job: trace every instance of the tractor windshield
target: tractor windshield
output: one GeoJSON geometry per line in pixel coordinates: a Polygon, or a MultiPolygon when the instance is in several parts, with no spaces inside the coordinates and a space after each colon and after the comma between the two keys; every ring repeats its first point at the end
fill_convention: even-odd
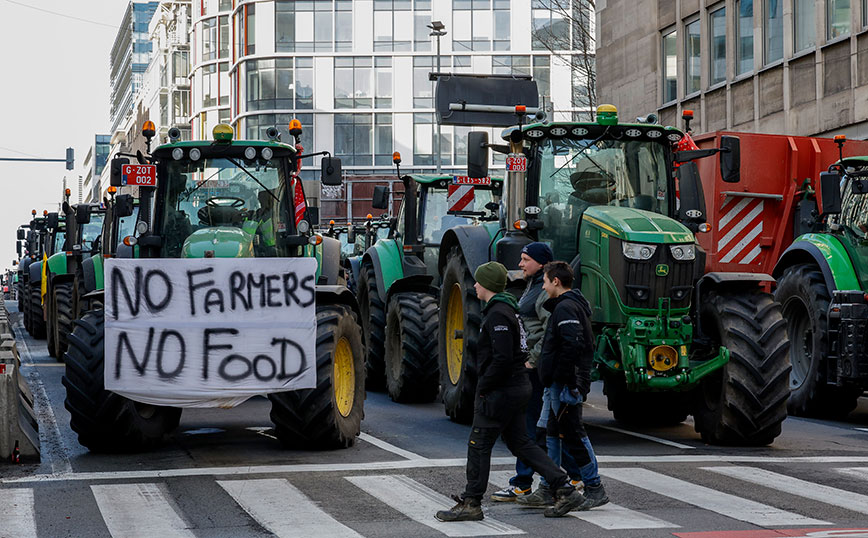
{"type": "MultiPolygon", "coordinates": [[[[437,188],[429,188],[427,195],[424,199],[424,205],[421,224],[423,235],[423,242],[427,245],[439,245],[444,233],[451,228],[462,225],[473,224],[477,222],[478,217],[470,215],[448,214],[449,206],[447,189],[437,188]]],[[[495,200],[491,190],[473,186],[473,199],[461,208],[461,212],[487,213],[485,205],[495,200]]]]}
{"type": "Polygon", "coordinates": [[[284,173],[279,161],[274,160],[243,164],[238,160],[230,158],[217,158],[198,161],[173,161],[168,163],[161,231],[165,257],[179,257],[188,238],[198,230],[220,228],[234,228],[244,232],[254,248],[255,256],[276,256],[276,232],[285,229],[288,218],[285,205],[280,203],[284,173]]]}
{"type": "MultiPolygon", "coordinates": [[[[840,215],[832,215],[829,222],[835,222],[841,225],[849,232],[859,239],[863,239],[868,237],[868,195],[853,191],[853,182],[845,178],[842,182],[842,196],[841,211],[840,215]]],[[[854,175],[854,179],[861,179],[854,175]]],[[[852,172],[852,169],[848,169],[847,172],[852,172]]]]}
{"type": "Polygon", "coordinates": [[[89,250],[93,243],[100,235],[102,231],[102,225],[104,217],[104,213],[100,212],[92,212],[90,216],[90,220],[87,224],[83,224],[80,233],[80,244],[86,247],[89,250]]]}
{"type": "Polygon", "coordinates": [[[574,255],[577,248],[578,223],[585,209],[594,205],[609,205],[635,208],[670,216],[668,177],[664,144],[648,141],[604,139],[596,140],[546,139],[536,146],[539,171],[539,204],[544,227],[540,234],[541,239],[563,246],[562,256],[574,255]]]}
{"type": "Polygon", "coordinates": [[[52,253],[62,252],[64,248],[65,236],[65,231],[57,231],[55,234],[55,239],[54,248],[52,251],[52,253]]]}

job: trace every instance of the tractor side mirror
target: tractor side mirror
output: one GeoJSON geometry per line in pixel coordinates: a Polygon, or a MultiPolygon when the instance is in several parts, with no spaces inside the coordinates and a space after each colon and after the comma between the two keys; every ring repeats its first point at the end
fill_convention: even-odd
{"type": "Polygon", "coordinates": [[[721,177],[724,182],[731,183],[738,183],[740,180],[740,139],[737,137],[723,135],[721,139],[720,167],[721,177]]]}
{"type": "Polygon", "coordinates": [[[87,224],[91,221],[90,206],[83,204],[75,207],[75,220],[77,224],[87,224]]]}
{"type": "Polygon", "coordinates": [[[379,185],[374,187],[372,203],[372,207],[376,209],[388,209],[389,187],[383,185],[379,185]]]}
{"type": "Polygon", "coordinates": [[[121,194],[116,196],[113,210],[114,216],[121,218],[132,216],[134,209],[134,202],[132,194],[121,194]]]}
{"type": "Polygon", "coordinates": [[[839,214],[841,211],[841,175],[837,172],[822,172],[820,175],[820,190],[818,203],[821,215],[826,215],[839,214]]]}
{"type": "Polygon", "coordinates": [[[59,221],[59,217],[57,212],[52,212],[47,215],[47,227],[51,229],[57,229],[59,221]]]}
{"type": "Polygon", "coordinates": [[[306,210],[306,219],[310,224],[312,226],[320,226],[320,208],[315,206],[308,206],[306,210]]]}
{"type": "Polygon", "coordinates": [[[347,227],[347,243],[350,244],[354,244],[356,241],[356,235],[355,226],[351,223],[349,223],[347,227]]]}
{"type": "Polygon", "coordinates": [[[16,242],[16,247],[18,258],[21,258],[22,256],[22,245],[20,241],[16,242]]]}
{"type": "Polygon", "coordinates": [[[124,157],[115,157],[110,164],[110,186],[118,187],[122,186],[122,166],[129,163],[129,159],[124,157]]]}
{"type": "Polygon", "coordinates": [[[677,170],[677,174],[679,179],[680,193],[680,216],[682,221],[704,224],[706,216],[705,200],[701,186],[698,168],[695,162],[690,161],[681,164],[677,170]]]}
{"type": "Polygon", "coordinates": [[[482,178],[488,176],[489,153],[488,142],[488,132],[482,131],[473,131],[468,133],[468,161],[467,173],[470,178],[482,178]]]}
{"type": "Polygon", "coordinates": [[[323,185],[332,186],[340,186],[342,182],[341,159],[334,157],[324,157],[321,162],[321,181],[323,185]]]}
{"type": "Polygon", "coordinates": [[[19,228],[17,231],[17,239],[20,240],[24,240],[26,237],[26,233],[24,229],[23,228],[19,228]]]}

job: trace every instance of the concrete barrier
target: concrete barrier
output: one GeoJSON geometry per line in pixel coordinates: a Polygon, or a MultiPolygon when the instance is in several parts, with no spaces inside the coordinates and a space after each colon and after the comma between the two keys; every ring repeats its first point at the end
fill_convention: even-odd
{"type": "Polygon", "coordinates": [[[20,374],[20,360],[10,320],[1,295],[0,298],[0,458],[7,462],[11,461],[17,444],[20,461],[38,461],[40,454],[39,434],[32,393],[24,378],[20,374]]]}

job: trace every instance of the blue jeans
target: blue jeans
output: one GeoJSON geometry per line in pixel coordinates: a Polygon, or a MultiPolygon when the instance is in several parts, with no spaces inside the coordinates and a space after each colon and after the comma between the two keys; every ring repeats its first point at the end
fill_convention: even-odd
{"type": "MultiPolygon", "coordinates": [[[[546,446],[549,457],[558,465],[563,467],[572,480],[577,480],[582,479],[581,469],[578,465],[573,457],[567,452],[562,450],[562,445],[561,440],[557,437],[546,435],[546,446]]],[[[538,420],[536,424],[536,428],[545,430],[554,404],[552,396],[553,392],[553,388],[546,388],[543,390],[542,407],[538,420]]],[[[545,480],[541,478],[541,483],[547,486],[545,480]]]]}
{"type": "Polygon", "coordinates": [[[586,486],[594,486],[600,483],[597,460],[590,441],[582,425],[582,396],[568,393],[562,385],[554,384],[544,390],[542,413],[537,425],[547,430],[546,443],[549,456],[558,464],[562,464],[559,456],[563,453],[563,466],[572,479],[579,475],[586,486]],[[578,403],[573,403],[573,398],[577,398],[578,403]]]}

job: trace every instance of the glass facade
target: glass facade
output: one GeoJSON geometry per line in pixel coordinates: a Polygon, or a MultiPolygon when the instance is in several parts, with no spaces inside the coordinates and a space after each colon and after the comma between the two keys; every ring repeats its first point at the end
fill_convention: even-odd
{"type": "Polygon", "coordinates": [[[764,64],[770,64],[783,58],[783,0],[766,0],[765,4],[764,21],[764,34],[765,38],[764,59],[764,64]]]}
{"type": "Polygon", "coordinates": [[[688,95],[700,91],[701,87],[701,67],[700,44],[701,40],[700,33],[700,22],[698,19],[685,25],[685,33],[686,37],[685,42],[685,93],[688,95]]]}
{"type": "Polygon", "coordinates": [[[753,0],[736,0],[736,75],[740,75],[752,71],[754,67],[753,36],[753,0]]]}
{"type": "Polygon", "coordinates": [[[675,100],[677,96],[677,32],[673,30],[667,33],[662,36],[663,79],[663,103],[675,100]]]}
{"type": "Polygon", "coordinates": [[[850,0],[826,0],[826,36],[829,41],[841,36],[850,34],[850,10],[851,12],[850,0]]]}
{"type": "Polygon", "coordinates": [[[815,46],[816,42],[816,18],[815,0],[794,0],[794,52],[798,52],[815,46]]]}
{"type": "Polygon", "coordinates": [[[709,77],[709,85],[714,85],[726,80],[726,8],[724,7],[709,13],[709,48],[710,52],[709,77]]]}

